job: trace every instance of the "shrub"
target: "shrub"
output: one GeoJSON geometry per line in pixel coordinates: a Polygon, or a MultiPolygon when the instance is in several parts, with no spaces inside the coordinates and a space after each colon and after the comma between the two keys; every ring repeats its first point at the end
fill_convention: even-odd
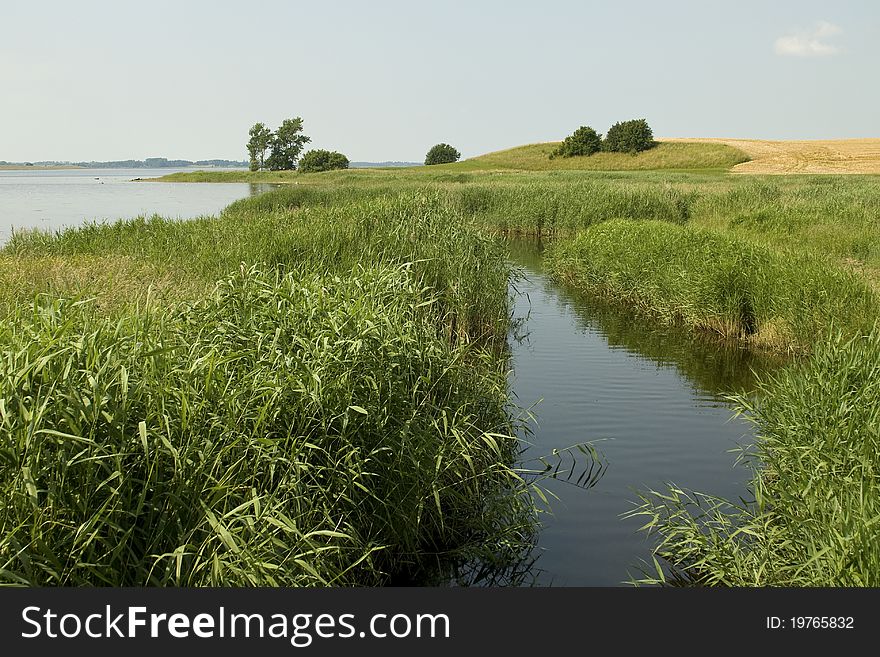
{"type": "Polygon", "coordinates": [[[448,144],[440,143],[431,148],[426,155],[425,161],[425,165],[443,164],[457,162],[460,158],[460,154],[455,148],[448,144]]]}
{"type": "Polygon", "coordinates": [[[610,152],[621,152],[636,153],[649,149],[655,145],[652,131],[645,119],[638,119],[615,123],[609,130],[602,144],[602,150],[610,152]]]}
{"type": "Polygon", "coordinates": [[[339,152],[320,149],[311,150],[304,154],[300,161],[299,168],[302,173],[314,172],[319,172],[337,169],[347,169],[349,166],[349,161],[347,157],[339,152]]]}
{"type": "Polygon", "coordinates": [[[602,141],[600,136],[592,127],[586,126],[581,126],[572,134],[565,138],[562,144],[550,154],[550,159],[561,157],[588,156],[599,151],[602,145],[602,141]]]}

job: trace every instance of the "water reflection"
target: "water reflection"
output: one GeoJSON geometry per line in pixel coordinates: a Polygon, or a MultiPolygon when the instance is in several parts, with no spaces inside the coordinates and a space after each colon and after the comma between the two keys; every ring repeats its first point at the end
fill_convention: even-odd
{"type": "Polygon", "coordinates": [[[659,325],[644,317],[603,299],[580,292],[571,287],[550,280],[544,271],[543,254],[546,244],[540,239],[507,240],[511,260],[521,267],[532,280],[533,285],[540,284],[546,293],[559,299],[576,313],[584,331],[598,332],[606,340],[610,349],[622,349],[656,363],[659,368],[674,366],[689,384],[708,402],[722,394],[753,391],[758,375],[786,363],[785,358],[754,353],[708,335],[699,335],[681,327],[659,325]]]}
{"type": "Polygon", "coordinates": [[[257,196],[282,186],[284,185],[280,183],[248,183],[249,196],[252,197],[257,196]]]}

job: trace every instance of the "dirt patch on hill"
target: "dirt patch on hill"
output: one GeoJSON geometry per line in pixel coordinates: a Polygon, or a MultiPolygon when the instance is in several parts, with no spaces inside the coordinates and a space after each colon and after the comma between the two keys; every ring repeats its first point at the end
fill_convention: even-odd
{"type": "Polygon", "coordinates": [[[749,174],[880,174],[880,139],[874,138],[839,140],[772,141],[766,140],[734,139],[678,138],[680,139],[661,139],[667,141],[722,143],[739,149],[748,154],[751,160],[733,167],[731,172],[749,174]]]}

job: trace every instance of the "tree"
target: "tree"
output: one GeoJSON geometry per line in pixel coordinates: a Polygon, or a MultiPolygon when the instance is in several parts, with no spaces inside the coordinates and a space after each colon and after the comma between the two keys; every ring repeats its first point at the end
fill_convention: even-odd
{"type": "Polygon", "coordinates": [[[616,152],[626,152],[634,154],[649,149],[655,145],[652,131],[645,119],[638,119],[615,123],[608,131],[602,145],[603,151],[616,152]]]}
{"type": "Polygon", "coordinates": [[[271,171],[296,169],[296,162],[304,146],[312,140],[302,133],[303,125],[303,118],[297,117],[293,119],[285,119],[273,135],[271,146],[272,151],[265,164],[271,171]]]}
{"type": "Polygon", "coordinates": [[[452,146],[444,143],[440,143],[431,148],[426,155],[425,161],[425,165],[432,165],[456,162],[460,157],[460,153],[452,146]]]}
{"type": "Polygon", "coordinates": [[[347,169],[349,166],[349,161],[347,157],[339,152],[318,149],[306,152],[301,159],[299,165],[299,170],[304,173],[313,172],[319,172],[337,169],[347,169]]]}
{"type": "Polygon", "coordinates": [[[272,141],[272,134],[268,127],[261,123],[256,123],[249,131],[250,140],[247,145],[250,163],[250,170],[255,171],[263,169],[265,161],[265,155],[272,141]]]}
{"type": "Polygon", "coordinates": [[[600,151],[602,143],[601,138],[592,127],[586,126],[580,126],[573,134],[566,137],[562,144],[550,154],[550,159],[558,157],[588,156],[600,151]]]}

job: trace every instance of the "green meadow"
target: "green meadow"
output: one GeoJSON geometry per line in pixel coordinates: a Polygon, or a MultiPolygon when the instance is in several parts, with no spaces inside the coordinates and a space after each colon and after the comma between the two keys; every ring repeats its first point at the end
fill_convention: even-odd
{"type": "Polygon", "coordinates": [[[232,204],[218,216],[185,221],[146,217],[49,233],[17,233],[0,252],[0,426],[3,432],[0,521],[0,581],[32,585],[373,585],[454,581],[463,564],[486,563],[497,573],[516,572],[539,530],[538,478],[517,466],[519,414],[509,401],[505,343],[510,326],[509,265],[500,235],[540,236],[551,241],[545,264],[556,279],[640,312],[643,321],[673,323],[747,350],[787,355],[789,365],[761,381],[759,395],[736,400],[757,426],[757,445],[744,456],[753,473],[747,500],[735,503],[676,488],[646,493],[634,511],[657,536],[656,563],[643,582],[737,585],[877,585],[880,572],[878,442],[880,332],[875,327],[880,279],[880,178],[873,176],[740,176],[727,172],[746,155],[719,144],[663,143],[641,154],[601,153],[588,157],[548,160],[553,144],[532,145],[445,165],[401,169],[294,172],[208,172],[168,175],[176,182],[277,182],[277,190],[232,204]]]}

